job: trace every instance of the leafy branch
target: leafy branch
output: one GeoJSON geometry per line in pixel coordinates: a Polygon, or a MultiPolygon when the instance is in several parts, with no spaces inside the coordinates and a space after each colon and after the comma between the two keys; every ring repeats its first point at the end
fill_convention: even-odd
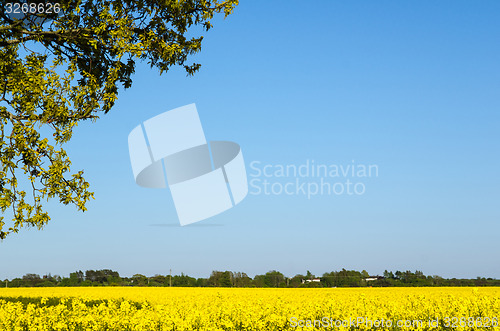
{"type": "Polygon", "coordinates": [[[132,84],[131,77],[135,70],[136,61],[146,61],[161,73],[176,65],[182,66],[190,76],[201,68],[197,63],[187,64],[188,57],[201,51],[202,36],[187,38],[190,27],[201,25],[207,32],[212,26],[210,20],[217,14],[229,15],[238,4],[238,0],[188,0],[184,1],[130,0],[60,0],[63,15],[39,14],[27,14],[21,19],[13,19],[5,14],[4,4],[0,4],[0,208],[0,240],[26,226],[42,228],[50,219],[41,202],[54,198],[65,204],[74,204],[78,210],[85,211],[87,202],[94,197],[82,170],[72,173],[70,160],[63,146],[73,136],[73,130],[81,121],[98,119],[100,115],[111,110],[118,96],[119,85],[128,89],[132,84]],[[30,44],[38,44],[45,49],[44,55],[29,49],[30,44]],[[12,213],[10,227],[3,221],[8,210],[12,213]],[[27,190],[31,191],[31,197],[27,197],[27,190]]]}

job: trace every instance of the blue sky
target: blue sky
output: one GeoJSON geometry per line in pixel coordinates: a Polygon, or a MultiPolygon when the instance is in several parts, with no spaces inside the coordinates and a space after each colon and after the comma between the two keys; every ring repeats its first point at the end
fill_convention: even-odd
{"type": "MultiPolygon", "coordinates": [[[[319,1],[307,3],[296,1],[244,1],[227,20],[217,19],[212,30],[206,34],[202,51],[192,59],[203,64],[201,71],[189,79],[182,70],[176,68],[161,76],[145,64],[138,64],[132,88],[122,92],[114,109],[95,123],[80,124],[67,148],[75,170],[84,169],[97,198],[88,205],[89,210],[81,214],[72,207],[49,203],[52,220],[43,231],[24,230],[0,243],[0,280],[30,273],[67,275],[76,270],[111,268],[123,275],[183,273],[206,278],[212,270],[244,271],[253,276],[276,268],[289,276],[309,270],[316,275],[343,268],[369,271],[372,275],[388,270],[421,270],[426,274],[460,278],[481,276],[500,278],[500,243],[499,178],[500,106],[500,26],[498,22],[499,2],[441,1],[402,2],[398,1],[319,1]],[[319,165],[377,164],[379,176],[360,179],[367,189],[363,195],[325,195],[308,198],[302,195],[249,195],[240,205],[208,220],[180,228],[169,190],[143,189],[134,183],[128,152],[127,136],[135,126],[159,113],[195,102],[208,140],[229,140],[239,143],[250,176],[250,163],[300,165],[312,160],[319,165]]],[[[270,178],[282,183],[295,178],[270,178]]]]}

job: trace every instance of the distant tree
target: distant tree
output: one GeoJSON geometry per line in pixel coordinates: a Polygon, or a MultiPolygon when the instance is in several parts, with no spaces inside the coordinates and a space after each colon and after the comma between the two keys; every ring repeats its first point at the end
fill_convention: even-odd
{"type": "Polygon", "coordinates": [[[252,286],[255,287],[269,287],[267,280],[265,275],[255,275],[255,276],[252,281],[252,286]]]}
{"type": "Polygon", "coordinates": [[[97,275],[95,271],[93,270],[86,270],[85,273],[85,279],[86,281],[95,282],[97,281],[97,275]]]}
{"type": "Polygon", "coordinates": [[[440,286],[444,283],[443,278],[437,275],[433,275],[435,276],[432,276],[432,283],[437,286],[440,286]]]}
{"type": "Polygon", "coordinates": [[[196,286],[201,287],[205,287],[209,286],[208,283],[208,279],[204,278],[198,278],[196,281],[196,286]]]}
{"type": "Polygon", "coordinates": [[[8,282],[8,287],[18,287],[25,286],[24,284],[24,280],[20,278],[14,278],[8,282]]]}
{"type": "Polygon", "coordinates": [[[249,287],[251,286],[252,280],[246,273],[242,272],[237,272],[233,273],[233,278],[234,286],[239,287],[249,287]]]}
{"type": "Polygon", "coordinates": [[[282,273],[275,270],[273,270],[266,273],[265,276],[264,280],[267,286],[270,287],[282,287],[286,286],[286,281],[284,276],[282,273]]]}
{"type": "Polygon", "coordinates": [[[228,271],[220,272],[222,271],[213,271],[211,275],[208,280],[208,282],[209,286],[220,287],[229,287],[233,286],[233,283],[232,279],[233,277],[232,272],[228,271]]]}
{"type": "Polygon", "coordinates": [[[37,274],[33,274],[29,273],[22,277],[22,282],[23,286],[38,286],[42,281],[41,277],[37,274]]]}
{"type": "Polygon", "coordinates": [[[82,270],[71,273],[70,272],[69,278],[62,278],[62,280],[60,282],[60,286],[79,286],[84,280],[84,275],[82,271],[80,271],[82,270]]]}
{"type": "Polygon", "coordinates": [[[290,287],[301,287],[304,285],[303,282],[306,278],[307,277],[301,274],[297,274],[289,280],[288,285],[290,287]]]}
{"type": "Polygon", "coordinates": [[[151,277],[150,278],[150,286],[168,286],[168,281],[169,281],[168,277],[161,275],[156,274],[155,276],[151,277]]]}
{"type": "MultiPolygon", "coordinates": [[[[390,277],[394,273],[385,270],[383,274],[390,276],[368,282],[363,279],[363,272],[344,269],[323,274],[320,282],[307,282],[307,276],[299,274],[291,278],[287,278],[281,273],[275,270],[270,271],[263,275],[256,275],[252,281],[244,272],[218,271],[213,271],[209,278],[200,278],[196,279],[183,273],[172,276],[172,286],[195,286],[204,287],[208,286],[231,287],[327,287],[338,286],[343,287],[366,286],[382,287],[393,286],[500,286],[500,280],[491,278],[479,277],[475,279],[445,279],[439,276],[426,276],[417,270],[413,273],[409,271],[402,272],[396,271],[397,276],[390,277]]],[[[168,286],[169,276],[156,275],[149,278],[140,274],[136,274],[130,278],[120,277],[118,273],[109,269],[102,270],[87,270],[86,274],[88,279],[82,280],[85,276],[81,271],[71,273],[69,278],[63,278],[49,274],[42,277],[36,274],[27,274],[21,278],[15,278],[10,281],[6,280],[0,282],[0,287],[8,286],[13,287],[36,286],[113,286],[117,285],[140,286],[168,286]]]]}
{"type": "Polygon", "coordinates": [[[139,274],[134,274],[131,279],[131,283],[136,286],[147,286],[148,284],[148,279],[145,275],[139,274]]]}
{"type": "MultiPolygon", "coordinates": [[[[119,283],[120,281],[119,273],[115,271],[113,271],[109,269],[103,269],[101,270],[87,270],[85,273],[85,280],[102,285],[102,284],[110,282],[119,283]]],[[[79,277],[78,273],[77,276],[79,277]]]]}
{"type": "Polygon", "coordinates": [[[86,287],[91,286],[93,286],[94,282],[93,284],[90,280],[85,280],[83,281],[78,285],[86,287]]]}
{"type": "Polygon", "coordinates": [[[118,285],[121,281],[121,279],[118,272],[108,269],[102,269],[104,270],[99,270],[100,274],[100,283],[105,283],[118,285]]]}
{"type": "MultiPolygon", "coordinates": [[[[79,283],[84,281],[85,279],[84,273],[80,270],[74,273],[76,278],[79,283]]],[[[70,275],[71,277],[71,274],[70,275]]]]}
{"type": "Polygon", "coordinates": [[[221,271],[217,271],[213,270],[211,274],[207,281],[208,286],[211,286],[216,287],[220,286],[220,280],[222,273],[221,271]]]}
{"type": "Polygon", "coordinates": [[[224,271],[221,276],[219,280],[219,286],[222,287],[232,287],[233,285],[233,283],[232,278],[233,280],[232,272],[230,271],[224,271]]]}
{"type": "Polygon", "coordinates": [[[333,271],[329,273],[325,273],[323,276],[323,281],[326,282],[323,286],[329,286],[352,287],[365,286],[366,282],[364,281],[364,277],[361,272],[353,270],[347,270],[344,268],[339,271],[333,271]]]}
{"type": "MultiPolygon", "coordinates": [[[[183,273],[180,274],[182,275],[174,275],[172,278],[172,286],[183,287],[191,287],[196,286],[196,279],[188,276],[183,273]]],[[[168,283],[168,278],[166,280],[168,283]]]]}

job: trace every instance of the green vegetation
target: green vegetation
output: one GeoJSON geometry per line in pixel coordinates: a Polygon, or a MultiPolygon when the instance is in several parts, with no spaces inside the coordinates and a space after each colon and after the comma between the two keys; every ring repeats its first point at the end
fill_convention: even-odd
{"type": "Polygon", "coordinates": [[[298,274],[292,277],[286,277],[280,272],[274,270],[262,275],[256,275],[253,279],[245,273],[228,271],[213,271],[209,278],[194,278],[187,275],[157,275],[149,277],[137,273],[131,277],[120,277],[118,272],[107,269],[99,270],[76,271],[70,274],[69,278],[49,275],[41,277],[37,274],[26,274],[22,278],[0,281],[0,287],[36,287],[59,286],[63,287],[76,286],[142,286],[163,287],[167,286],[182,287],[289,287],[293,288],[300,287],[406,287],[441,286],[500,286],[500,280],[490,278],[462,279],[447,279],[437,276],[426,276],[420,271],[398,271],[394,272],[386,270],[382,276],[369,276],[366,271],[345,270],[335,271],[324,273],[322,277],[316,277],[308,271],[305,275],[298,274]]]}
{"type": "Polygon", "coordinates": [[[145,61],[161,73],[167,71],[173,66],[182,66],[190,76],[199,70],[201,64],[188,62],[190,56],[201,51],[203,33],[212,28],[212,19],[217,14],[230,15],[239,0],[190,0],[180,1],[132,0],[58,0],[61,11],[57,14],[38,11],[35,7],[20,17],[8,16],[6,1],[0,2],[0,212],[0,240],[23,227],[42,228],[50,219],[43,204],[49,199],[55,199],[64,205],[73,204],[78,210],[85,211],[87,202],[94,197],[82,172],[70,169],[71,161],[63,147],[72,137],[74,128],[83,121],[94,121],[111,110],[117,99],[119,88],[130,88],[137,61],[145,61]],[[8,225],[4,220],[7,211],[7,217],[8,225]]]}

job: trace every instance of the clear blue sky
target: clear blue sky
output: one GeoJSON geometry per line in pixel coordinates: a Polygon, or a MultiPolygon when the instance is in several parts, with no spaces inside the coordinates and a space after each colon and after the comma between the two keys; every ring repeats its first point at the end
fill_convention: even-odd
{"type": "MultiPolygon", "coordinates": [[[[500,93],[500,2],[496,1],[376,1],[243,1],[231,17],[214,21],[215,27],[206,34],[202,52],[193,59],[204,65],[196,77],[189,78],[178,68],[160,76],[144,64],[138,65],[132,88],[121,93],[114,109],[97,122],[80,125],[67,149],[72,158],[74,170],[84,169],[96,197],[85,214],[53,202],[49,204],[52,220],[43,231],[25,230],[0,243],[0,280],[30,273],[67,275],[76,270],[111,268],[128,277],[135,273],[151,275],[183,272],[196,277],[207,277],[212,270],[245,271],[251,276],[276,269],[290,276],[309,270],[316,275],[343,268],[369,271],[372,275],[388,270],[421,270],[426,274],[460,278],[481,276],[500,278],[500,175],[500,93]],[[208,140],[230,140],[240,144],[249,174],[252,160],[267,164],[303,164],[309,159],[320,165],[377,164],[379,176],[362,179],[367,189],[363,195],[325,195],[308,198],[302,195],[250,195],[238,206],[209,220],[181,228],[168,190],[143,189],[134,183],[128,152],[127,135],[136,125],[162,112],[195,102],[208,140]]],[[[280,183],[291,178],[269,178],[280,183]]]]}

